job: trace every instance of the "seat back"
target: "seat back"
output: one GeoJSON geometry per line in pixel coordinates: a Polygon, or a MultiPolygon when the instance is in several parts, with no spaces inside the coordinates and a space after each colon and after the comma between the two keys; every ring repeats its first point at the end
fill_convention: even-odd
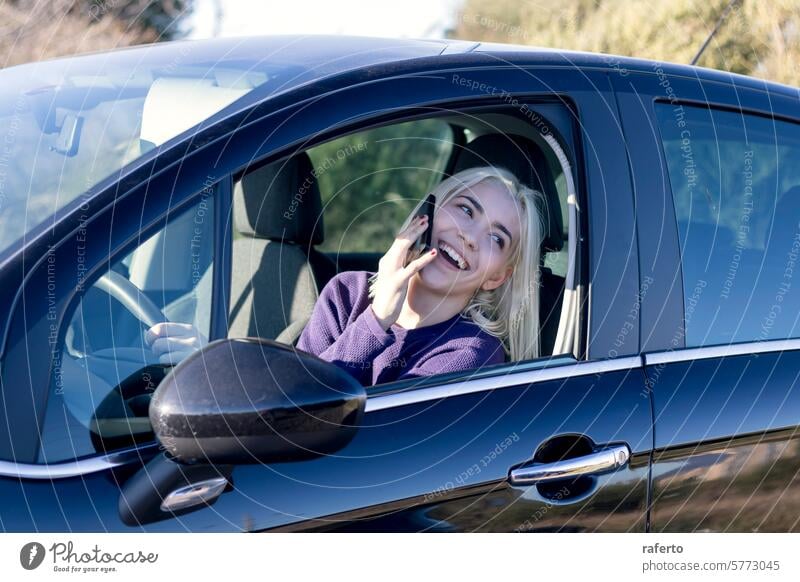
{"type": "MultiPolygon", "coordinates": [[[[542,245],[542,258],[546,252],[559,252],[564,245],[562,216],[558,194],[550,168],[540,148],[531,140],[522,136],[511,134],[491,134],[478,137],[461,149],[456,159],[453,173],[469,168],[487,165],[504,168],[512,172],[524,185],[543,193],[543,206],[538,209],[546,218],[544,222],[547,228],[542,245]]],[[[552,274],[551,270],[540,265],[542,288],[540,299],[540,346],[542,355],[550,355],[554,348],[558,329],[565,285],[565,278],[552,274]]]]}
{"type": "Polygon", "coordinates": [[[544,207],[539,210],[545,218],[546,231],[542,247],[544,252],[559,252],[563,247],[563,222],[559,198],[552,173],[545,157],[540,148],[531,140],[522,136],[511,134],[491,134],[478,137],[458,151],[453,173],[472,167],[485,166],[501,167],[511,171],[524,185],[543,193],[544,207]]]}
{"type": "Polygon", "coordinates": [[[320,195],[310,159],[305,152],[291,158],[263,166],[246,174],[234,188],[234,220],[237,233],[232,246],[231,307],[229,325],[229,337],[259,337],[291,343],[296,341],[310,316],[321,289],[335,273],[335,265],[312,247],[324,241],[320,195]]]}

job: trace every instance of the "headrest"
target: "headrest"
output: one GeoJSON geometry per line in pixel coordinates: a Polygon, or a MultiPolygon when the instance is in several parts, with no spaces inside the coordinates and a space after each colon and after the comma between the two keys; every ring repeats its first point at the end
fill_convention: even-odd
{"type": "Polygon", "coordinates": [[[216,86],[214,78],[197,79],[191,78],[173,78],[163,77],[155,80],[149,89],[143,106],[140,139],[143,143],[143,150],[158,146],[211,116],[248,92],[249,88],[232,88],[216,86]]]}
{"type": "Polygon", "coordinates": [[[461,149],[458,155],[453,173],[477,166],[488,166],[501,167],[510,171],[525,185],[543,193],[546,207],[539,209],[545,219],[546,231],[542,247],[547,252],[559,252],[563,247],[563,222],[558,194],[552,174],[541,150],[534,142],[525,137],[513,134],[490,134],[478,137],[461,149]]]}
{"type": "Polygon", "coordinates": [[[320,245],[324,239],[321,198],[312,163],[307,153],[302,152],[286,160],[281,160],[248,172],[234,187],[234,217],[237,230],[243,235],[304,245],[320,245]]]}

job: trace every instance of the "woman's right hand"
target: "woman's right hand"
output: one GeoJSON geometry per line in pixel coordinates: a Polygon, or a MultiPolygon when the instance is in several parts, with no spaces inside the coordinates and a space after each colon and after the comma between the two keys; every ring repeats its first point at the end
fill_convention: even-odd
{"type": "Polygon", "coordinates": [[[410,278],[433,260],[437,252],[435,248],[405,266],[404,265],[409,251],[414,242],[419,238],[428,226],[427,216],[416,217],[406,229],[398,234],[392,245],[384,256],[380,259],[377,279],[375,283],[375,293],[372,303],[373,312],[383,328],[387,330],[395,323],[399,316],[406,297],[410,278]]]}
{"type": "Polygon", "coordinates": [[[175,322],[162,322],[150,327],[145,334],[144,338],[154,355],[158,358],[160,363],[175,365],[192,353],[206,345],[208,341],[194,325],[175,322]]]}

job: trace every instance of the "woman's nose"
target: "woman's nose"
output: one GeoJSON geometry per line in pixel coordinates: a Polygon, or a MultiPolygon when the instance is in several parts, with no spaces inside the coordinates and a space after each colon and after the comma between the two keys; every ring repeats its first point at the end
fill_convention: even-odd
{"type": "Polygon", "coordinates": [[[463,241],[464,245],[472,251],[476,250],[476,245],[473,236],[469,233],[465,231],[461,231],[460,237],[463,241]]]}

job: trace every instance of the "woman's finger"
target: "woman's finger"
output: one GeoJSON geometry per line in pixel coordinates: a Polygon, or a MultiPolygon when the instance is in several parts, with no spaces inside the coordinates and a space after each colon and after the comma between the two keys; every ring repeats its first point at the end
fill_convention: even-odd
{"type": "Polygon", "coordinates": [[[430,251],[425,253],[417,259],[411,262],[408,266],[403,269],[403,275],[409,278],[419,271],[435,259],[438,252],[436,248],[430,251]]]}
{"type": "Polygon", "coordinates": [[[404,258],[405,254],[413,244],[422,234],[428,227],[427,220],[415,220],[403,231],[397,236],[391,248],[392,251],[397,253],[398,257],[401,253],[404,258]]]}
{"type": "Polygon", "coordinates": [[[406,266],[409,251],[413,244],[422,236],[426,229],[430,228],[428,216],[413,218],[406,228],[397,234],[391,246],[379,261],[378,276],[376,283],[376,292],[372,302],[372,308],[379,320],[393,323],[397,318],[406,295],[410,277],[418,270],[424,267],[435,255],[429,257],[423,256],[406,266]]]}
{"type": "Polygon", "coordinates": [[[424,231],[428,225],[427,217],[416,217],[397,237],[403,239],[415,240],[419,235],[419,233],[424,231]]]}

